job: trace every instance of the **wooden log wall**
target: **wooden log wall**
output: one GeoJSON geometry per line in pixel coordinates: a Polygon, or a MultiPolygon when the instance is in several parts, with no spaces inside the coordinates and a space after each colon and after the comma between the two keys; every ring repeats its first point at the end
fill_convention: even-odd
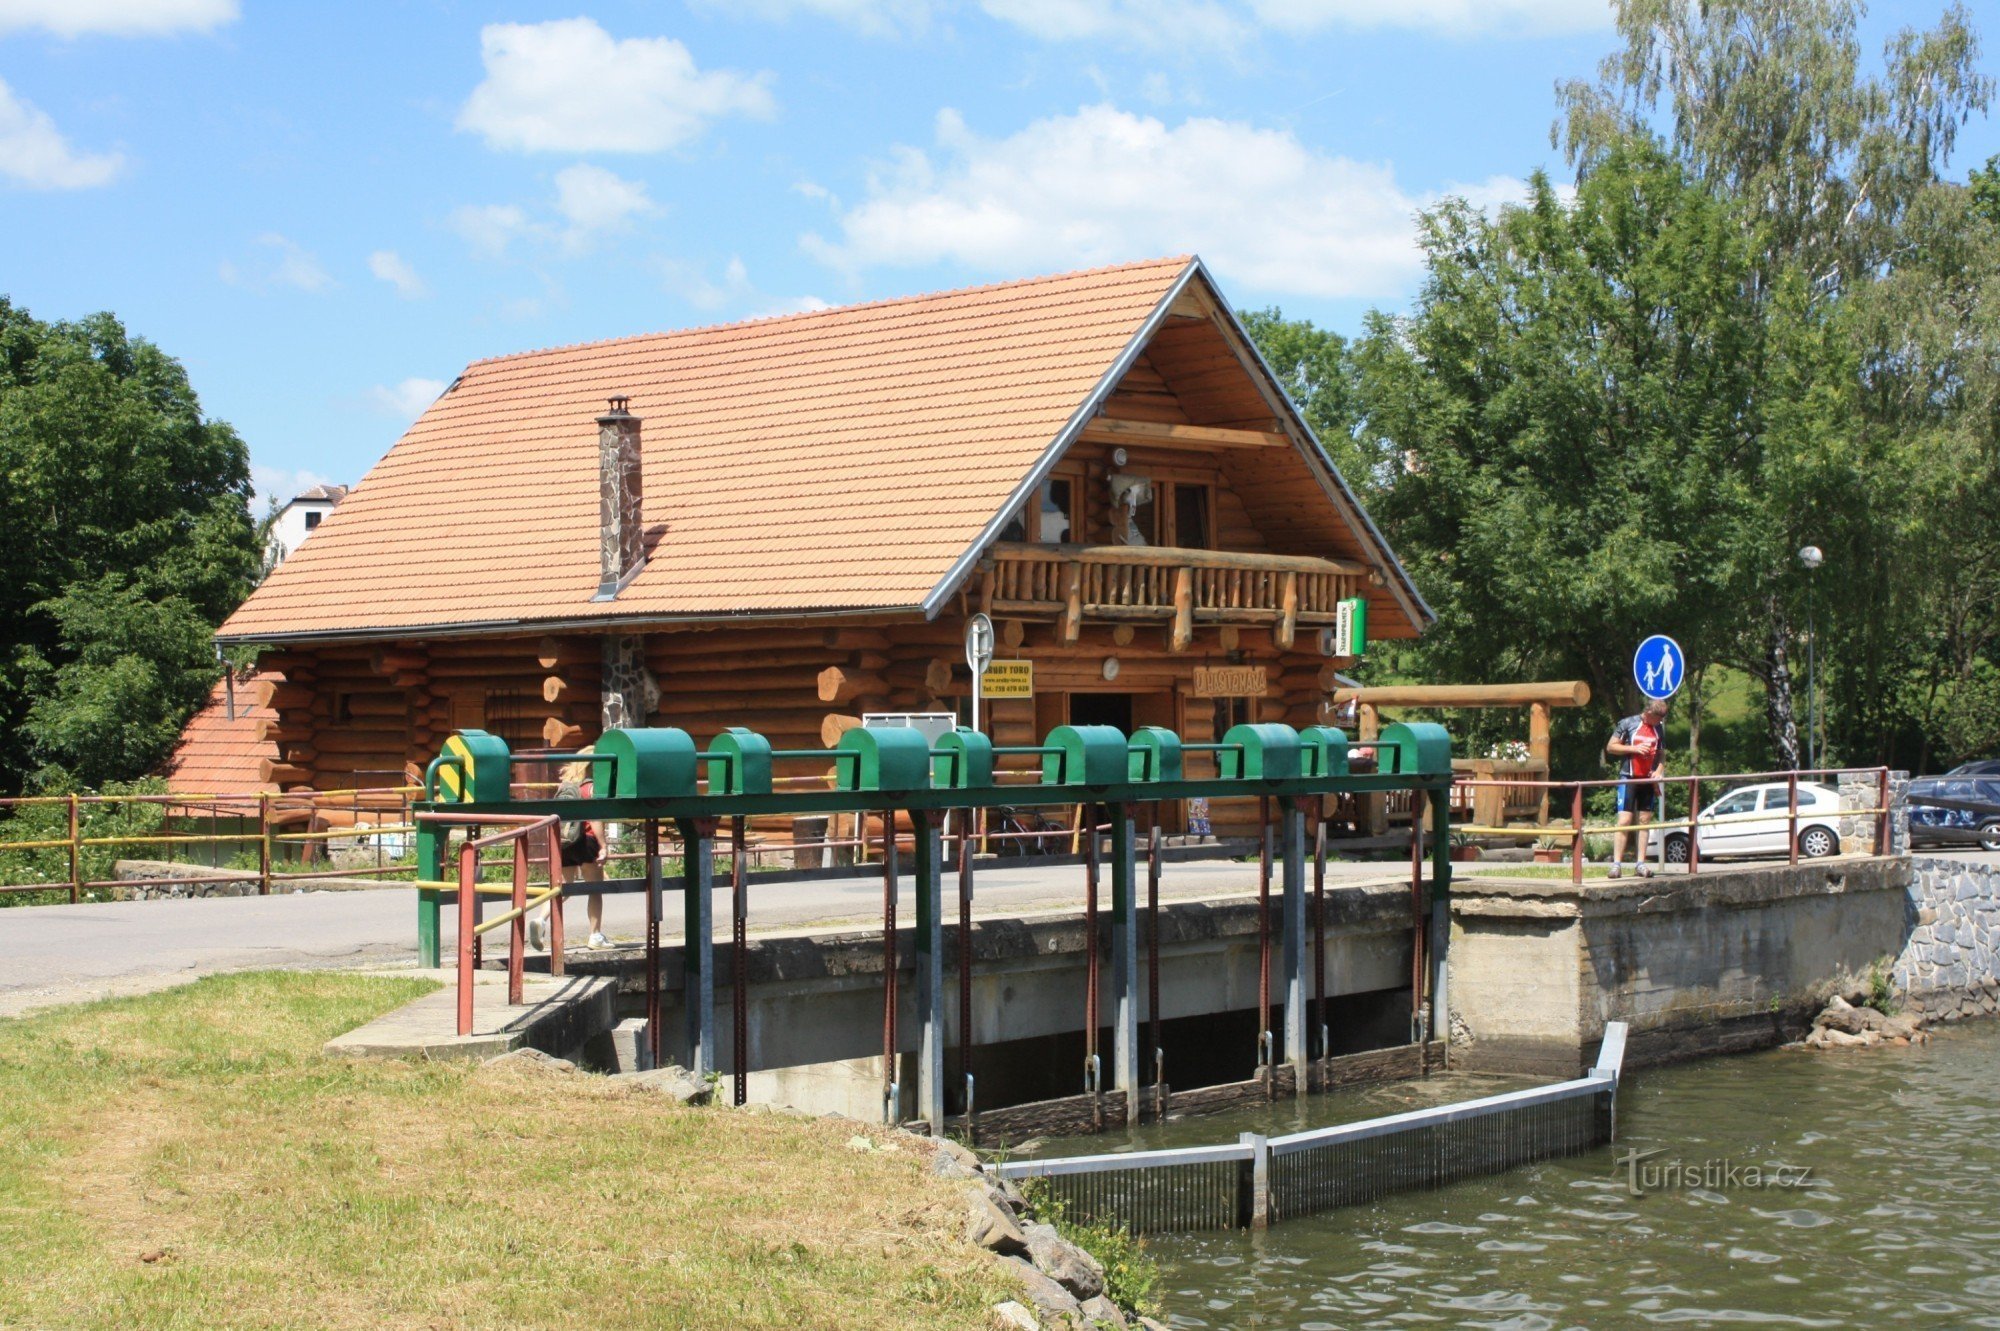
{"type": "MultiPolygon", "coordinates": [[[[599,734],[602,665],[598,638],[572,635],[292,650],[267,659],[285,673],[258,686],[282,715],[268,732],[281,745],[275,776],[283,786],[329,789],[394,783],[394,770],[427,763],[453,729],[474,724],[503,733],[516,748],[581,746],[599,734]],[[511,710],[505,718],[486,714],[503,700],[511,710]]],[[[966,711],[971,679],[962,659],[963,619],[950,613],[933,622],[887,620],[834,627],[776,626],[652,633],[646,638],[646,661],[659,686],[660,704],[646,723],[683,727],[704,745],[724,726],[747,725],[787,750],[826,748],[867,711],[966,711]]],[[[1279,651],[1268,629],[1202,626],[1190,652],[1170,652],[1167,626],[1086,624],[1078,643],[1064,645],[1056,623],[1003,620],[1000,654],[1034,661],[1037,699],[989,701],[987,728],[1001,746],[1030,747],[1067,716],[1064,694],[1130,693],[1135,699],[1134,723],[1174,726],[1191,742],[1213,742],[1215,702],[1193,696],[1193,668],[1237,660],[1266,667],[1268,688],[1241,708],[1248,719],[1316,724],[1334,682],[1331,663],[1307,651],[1279,651]],[[1121,664],[1117,680],[1103,680],[1103,662],[1114,655],[1121,664]]],[[[1211,811],[1220,835],[1248,835],[1254,822],[1254,803],[1227,802],[1211,811]]],[[[1040,766],[1034,757],[1015,757],[1002,766],[1019,772],[1040,766]]],[[[1197,754],[1189,764],[1195,774],[1213,773],[1213,758],[1197,754]]],[[[812,775],[795,763],[779,774],[812,775]]]]}

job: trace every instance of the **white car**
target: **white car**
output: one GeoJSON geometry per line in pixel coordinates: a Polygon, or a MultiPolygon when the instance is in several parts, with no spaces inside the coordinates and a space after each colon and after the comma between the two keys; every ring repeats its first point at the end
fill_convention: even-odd
{"type": "MultiPolygon", "coordinates": [[[[1733,790],[1703,809],[1697,818],[1700,857],[1788,855],[1791,843],[1790,794],[1787,782],[1747,786],[1733,790]]],[[[1801,859],[1835,855],[1840,849],[1841,798],[1837,787],[1803,780],[1797,786],[1797,850],[1801,859]]],[[[1666,833],[1663,852],[1668,863],[1686,863],[1689,846],[1686,829],[1666,833]]]]}

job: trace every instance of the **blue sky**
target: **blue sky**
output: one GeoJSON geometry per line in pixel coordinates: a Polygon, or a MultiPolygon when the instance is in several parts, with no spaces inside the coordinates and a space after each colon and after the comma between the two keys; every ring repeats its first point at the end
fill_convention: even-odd
{"type": "MultiPolygon", "coordinates": [[[[1503,200],[1538,166],[1562,173],[1547,139],[1557,79],[1589,75],[1612,43],[1608,8],[1596,0],[695,0],[662,4],[278,3],[274,0],[0,0],[0,293],[50,320],[108,309],[186,363],[205,409],[245,434],[263,491],[361,477],[428,400],[471,359],[524,349],[768,314],[1191,250],[1208,258],[1230,298],[1351,331],[1369,307],[1402,308],[1418,282],[1410,214],[1445,191],[1503,200]]],[[[1868,22],[1871,47],[1892,28],[1935,20],[1936,2],[1877,4],[1868,22]]],[[[1955,172],[2000,151],[2000,132],[1987,120],[1964,131],[1955,172]]]]}

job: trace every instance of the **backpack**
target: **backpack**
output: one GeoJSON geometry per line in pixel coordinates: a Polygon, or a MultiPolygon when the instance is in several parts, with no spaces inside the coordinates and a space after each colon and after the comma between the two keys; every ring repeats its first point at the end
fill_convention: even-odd
{"type": "MultiPolygon", "coordinates": [[[[564,819],[560,822],[559,833],[561,843],[564,847],[574,849],[583,844],[588,825],[585,821],[564,819]]],[[[561,800],[579,800],[583,798],[580,781],[563,780],[558,786],[554,798],[561,800]]]]}

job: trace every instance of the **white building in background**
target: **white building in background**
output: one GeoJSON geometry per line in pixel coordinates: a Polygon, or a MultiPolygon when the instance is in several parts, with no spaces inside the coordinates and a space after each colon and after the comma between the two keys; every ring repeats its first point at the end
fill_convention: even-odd
{"type": "Polygon", "coordinates": [[[275,515],[267,536],[266,568],[274,568],[284,560],[289,553],[296,550],[350,491],[349,486],[329,484],[312,487],[289,500],[275,515]]]}

